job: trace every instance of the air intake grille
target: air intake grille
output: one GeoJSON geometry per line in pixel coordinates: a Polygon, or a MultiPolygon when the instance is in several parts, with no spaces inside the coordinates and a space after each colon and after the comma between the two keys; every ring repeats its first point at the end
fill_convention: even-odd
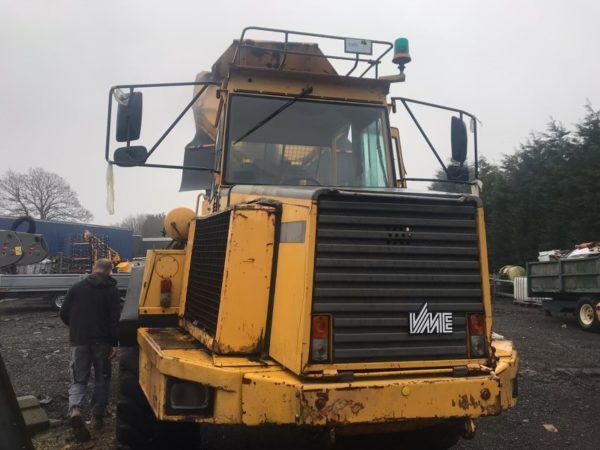
{"type": "Polygon", "coordinates": [[[227,211],[222,213],[197,220],[192,252],[184,317],[194,325],[214,336],[216,329],[219,311],[222,284],[231,212],[227,211]]]}
{"type": "Polygon", "coordinates": [[[467,357],[466,312],[483,312],[478,244],[476,229],[476,205],[457,198],[439,198],[411,196],[397,197],[336,194],[321,197],[319,201],[313,306],[313,313],[330,313],[333,318],[333,362],[426,360],[467,357]],[[418,313],[426,302],[430,313],[448,312],[452,314],[453,331],[449,334],[409,334],[409,313],[418,313]]]}

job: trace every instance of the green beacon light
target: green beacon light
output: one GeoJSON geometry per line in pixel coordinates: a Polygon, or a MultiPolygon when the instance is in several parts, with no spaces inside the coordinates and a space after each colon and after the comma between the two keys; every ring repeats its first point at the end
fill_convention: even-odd
{"type": "Polygon", "coordinates": [[[411,57],[409,53],[409,42],[407,38],[397,38],[394,43],[394,52],[393,63],[398,64],[401,73],[403,73],[405,65],[411,61],[411,57]]]}

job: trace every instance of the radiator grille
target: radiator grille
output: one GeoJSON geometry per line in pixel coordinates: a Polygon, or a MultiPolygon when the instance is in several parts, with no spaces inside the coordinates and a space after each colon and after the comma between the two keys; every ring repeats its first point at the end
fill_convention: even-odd
{"type": "Polygon", "coordinates": [[[205,218],[197,219],[195,235],[192,250],[191,260],[184,317],[194,325],[214,336],[216,329],[219,311],[222,284],[231,212],[231,210],[205,218]]]}
{"type": "Polygon", "coordinates": [[[397,197],[336,194],[319,198],[313,305],[313,312],[331,314],[333,319],[333,362],[423,360],[423,359],[467,358],[466,312],[483,312],[478,244],[476,229],[476,205],[457,198],[438,198],[413,196],[397,197]],[[451,312],[454,331],[450,334],[409,334],[409,312],[417,313],[426,301],[430,312],[451,312]]]}

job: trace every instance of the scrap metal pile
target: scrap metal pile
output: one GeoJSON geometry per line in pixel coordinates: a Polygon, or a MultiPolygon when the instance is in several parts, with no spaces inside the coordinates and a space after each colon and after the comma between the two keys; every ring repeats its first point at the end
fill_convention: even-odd
{"type": "Polygon", "coordinates": [[[15,221],[10,230],[0,230],[0,269],[4,267],[10,267],[23,266],[35,264],[45,259],[48,254],[48,248],[43,236],[39,234],[35,234],[35,224],[31,218],[27,217],[22,217],[15,221]],[[29,227],[28,232],[20,232],[15,230],[24,222],[29,222],[29,227]]]}
{"type": "Polygon", "coordinates": [[[575,245],[575,249],[571,250],[552,250],[539,252],[538,261],[544,262],[563,259],[583,258],[595,256],[600,256],[600,241],[592,241],[575,245]]]}

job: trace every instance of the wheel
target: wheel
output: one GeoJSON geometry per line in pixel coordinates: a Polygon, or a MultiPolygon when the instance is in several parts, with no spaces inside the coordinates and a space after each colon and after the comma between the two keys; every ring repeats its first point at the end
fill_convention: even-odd
{"type": "Polygon", "coordinates": [[[598,319],[596,312],[596,305],[597,301],[593,300],[589,297],[582,297],[578,302],[575,310],[575,314],[580,328],[586,331],[600,331],[600,322],[598,319]]]}
{"type": "Polygon", "coordinates": [[[163,422],[157,420],[139,384],[139,351],[137,347],[123,347],[120,352],[119,367],[119,396],[117,406],[116,431],[117,449],[122,450],[141,450],[194,449],[193,443],[199,442],[199,427],[194,424],[163,422]]]}
{"type": "Polygon", "coordinates": [[[52,293],[47,296],[47,300],[49,304],[52,309],[57,311],[61,309],[65,299],[66,295],[66,293],[62,292],[58,293],[52,293]]]}

